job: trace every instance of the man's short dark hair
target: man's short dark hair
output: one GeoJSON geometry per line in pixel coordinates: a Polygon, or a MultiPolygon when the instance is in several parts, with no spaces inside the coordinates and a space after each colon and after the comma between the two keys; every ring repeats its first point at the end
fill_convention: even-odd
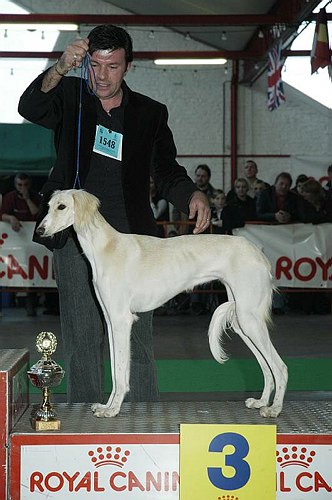
{"type": "Polygon", "coordinates": [[[332,163],[330,166],[329,164],[327,171],[328,173],[332,172],[332,163]]]}
{"type": "Polygon", "coordinates": [[[195,175],[199,169],[201,169],[205,171],[208,175],[209,178],[211,178],[211,171],[208,165],[204,164],[201,164],[197,166],[195,170],[195,175]]]}
{"type": "Polygon", "coordinates": [[[128,32],[124,29],[120,27],[112,25],[101,25],[96,27],[90,32],[88,36],[89,42],[89,51],[90,55],[99,50],[116,50],[122,48],[125,50],[125,56],[127,64],[133,60],[133,46],[132,39],[128,32]]]}
{"type": "Polygon", "coordinates": [[[22,181],[27,180],[31,181],[31,177],[27,174],[24,172],[18,172],[15,176],[15,180],[17,179],[24,180],[22,181]]]}
{"type": "Polygon", "coordinates": [[[277,183],[280,178],[285,178],[289,180],[290,186],[292,185],[293,180],[291,175],[287,172],[282,172],[278,174],[275,180],[275,184],[277,183]]]}

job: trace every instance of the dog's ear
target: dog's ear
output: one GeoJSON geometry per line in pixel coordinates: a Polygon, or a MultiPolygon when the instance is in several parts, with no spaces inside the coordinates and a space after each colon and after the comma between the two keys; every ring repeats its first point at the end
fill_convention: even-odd
{"type": "Polygon", "coordinates": [[[95,216],[100,206],[100,202],[97,197],[83,190],[73,190],[72,195],[74,204],[75,218],[75,225],[79,226],[90,222],[95,216]]]}

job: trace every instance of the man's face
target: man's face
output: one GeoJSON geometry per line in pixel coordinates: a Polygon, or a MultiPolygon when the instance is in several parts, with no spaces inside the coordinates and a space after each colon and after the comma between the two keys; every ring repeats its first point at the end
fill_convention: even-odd
{"type": "Polygon", "coordinates": [[[125,50],[123,48],[112,51],[106,50],[98,50],[93,53],[90,60],[91,65],[90,72],[90,83],[96,94],[99,99],[104,100],[110,99],[114,97],[119,93],[123,79],[131,65],[130,63],[127,64],[125,57],[125,50]]]}
{"type": "Polygon", "coordinates": [[[245,175],[247,178],[251,178],[255,177],[257,173],[257,169],[256,165],[252,162],[250,162],[250,161],[246,163],[244,168],[245,174],[245,175]]]}
{"type": "Polygon", "coordinates": [[[284,177],[280,177],[276,183],[275,186],[276,193],[280,196],[286,196],[288,193],[290,189],[290,183],[289,179],[284,177]]]}
{"type": "Polygon", "coordinates": [[[18,178],[16,179],[15,180],[15,187],[18,193],[23,194],[21,193],[27,192],[30,188],[30,181],[29,179],[25,179],[23,180],[19,178],[18,178]]]}
{"type": "Polygon", "coordinates": [[[209,176],[207,172],[203,169],[200,168],[196,171],[195,176],[195,182],[196,184],[199,188],[203,188],[208,185],[209,181],[209,176]]]}

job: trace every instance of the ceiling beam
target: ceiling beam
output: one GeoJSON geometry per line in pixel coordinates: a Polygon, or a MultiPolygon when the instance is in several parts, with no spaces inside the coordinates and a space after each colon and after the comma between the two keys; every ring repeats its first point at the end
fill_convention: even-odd
{"type": "MultiPolygon", "coordinates": [[[[142,25],[157,26],[230,26],[271,25],[279,23],[289,24],[294,22],[294,15],[291,9],[285,9],[275,13],[258,15],[254,14],[226,15],[113,15],[97,14],[93,15],[87,14],[42,14],[38,13],[30,14],[0,14],[0,24],[17,24],[34,23],[38,24],[49,23],[56,23],[63,24],[67,23],[86,24],[96,25],[101,24],[106,24],[133,25],[138,26],[142,25]]],[[[296,2],[309,4],[304,0],[287,0],[290,4],[296,2]]],[[[315,17],[310,10],[310,15],[307,15],[309,21],[315,17]]],[[[329,20],[332,20],[332,14],[327,14],[329,20]]]]}
{"type": "MultiPolygon", "coordinates": [[[[228,60],[242,60],[246,61],[252,59],[256,60],[261,55],[256,53],[251,53],[247,51],[138,51],[133,53],[134,60],[153,60],[159,58],[175,59],[190,58],[201,59],[225,58],[228,60]]],[[[16,51],[0,51],[0,58],[14,58],[12,59],[23,58],[46,59],[55,60],[60,58],[63,52],[63,51],[40,52],[16,51]]],[[[310,56],[311,50],[283,50],[282,55],[285,57],[306,57],[310,56]]]]}

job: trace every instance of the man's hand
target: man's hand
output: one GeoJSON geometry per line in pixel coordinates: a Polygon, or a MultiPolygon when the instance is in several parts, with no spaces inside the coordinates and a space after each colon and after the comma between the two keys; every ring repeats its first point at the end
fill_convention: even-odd
{"type": "Polygon", "coordinates": [[[21,222],[14,216],[10,216],[9,221],[13,230],[18,233],[22,226],[21,222]]]}
{"type": "Polygon", "coordinates": [[[194,219],[197,214],[197,219],[195,227],[193,231],[194,234],[198,234],[201,233],[208,228],[210,224],[211,214],[209,203],[208,199],[204,193],[198,190],[193,193],[190,200],[189,205],[189,219],[194,219]]]}
{"type": "Polygon", "coordinates": [[[57,62],[55,66],[56,70],[59,74],[63,76],[73,68],[75,67],[79,67],[88,51],[89,47],[89,42],[88,37],[84,39],[77,39],[70,43],[66,48],[61,57],[57,62]]]}
{"type": "Polygon", "coordinates": [[[279,210],[275,215],[276,220],[280,223],[287,223],[289,222],[291,217],[289,213],[281,210],[279,210]]]}

